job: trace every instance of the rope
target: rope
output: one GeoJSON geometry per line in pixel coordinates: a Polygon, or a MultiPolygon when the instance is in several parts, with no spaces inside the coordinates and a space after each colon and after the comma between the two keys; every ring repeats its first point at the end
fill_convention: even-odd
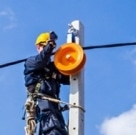
{"type": "Polygon", "coordinates": [[[57,99],[49,97],[43,94],[39,93],[33,93],[35,97],[36,96],[37,96],[44,100],[48,100],[52,102],[65,104],[72,108],[78,108],[82,110],[84,113],[85,111],[85,110],[82,106],[76,105],[71,104],[57,99]]]}
{"type": "Polygon", "coordinates": [[[25,129],[25,131],[26,135],[34,135],[34,134],[36,130],[36,123],[35,119],[36,111],[36,106],[35,102],[32,97],[29,97],[26,101],[25,105],[26,111],[26,116],[27,114],[26,121],[26,125],[24,129],[25,129]]]}

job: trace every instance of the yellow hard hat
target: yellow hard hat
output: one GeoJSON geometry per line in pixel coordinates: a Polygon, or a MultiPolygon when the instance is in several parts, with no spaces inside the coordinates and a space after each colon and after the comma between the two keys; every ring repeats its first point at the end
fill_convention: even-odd
{"type": "Polygon", "coordinates": [[[50,33],[46,32],[48,33],[41,33],[37,38],[35,44],[38,45],[40,43],[44,45],[46,45],[48,40],[50,40],[50,33]]]}

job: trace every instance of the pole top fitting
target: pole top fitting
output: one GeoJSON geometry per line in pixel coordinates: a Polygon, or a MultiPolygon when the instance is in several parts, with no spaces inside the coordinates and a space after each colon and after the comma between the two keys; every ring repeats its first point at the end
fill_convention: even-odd
{"type": "Polygon", "coordinates": [[[78,30],[75,28],[74,27],[72,24],[68,24],[69,28],[68,30],[68,34],[74,34],[72,35],[77,36],[78,34],[78,30]]]}

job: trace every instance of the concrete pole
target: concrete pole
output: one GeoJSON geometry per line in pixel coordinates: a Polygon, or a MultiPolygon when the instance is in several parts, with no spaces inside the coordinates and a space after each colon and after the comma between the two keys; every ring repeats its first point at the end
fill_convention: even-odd
{"type": "MultiPolygon", "coordinates": [[[[82,68],[82,71],[81,71],[75,75],[70,76],[70,92],[69,103],[74,105],[81,106],[84,108],[84,72],[82,68]]],[[[84,111],[82,109],[78,108],[70,108],[69,113],[69,135],[84,135],[84,111]]],[[[76,20],[70,23],[72,24],[69,24],[69,27],[67,37],[67,43],[69,43],[74,42],[83,46],[84,44],[84,29],[83,25],[80,21],[76,20]],[[73,40],[73,36],[74,34],[74,38],[73,40]]]]}

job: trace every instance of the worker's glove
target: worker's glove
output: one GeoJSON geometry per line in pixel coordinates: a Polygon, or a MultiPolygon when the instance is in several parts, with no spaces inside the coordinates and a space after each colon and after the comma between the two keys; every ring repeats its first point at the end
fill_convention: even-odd
{"type": "Polygon", "coordinates": [[[63,108],[61,105],[60,110],[61,111],[65,111],[69,110],[69,106],[68,105],[64,105],[63,108]]]}
{"type": "Polygon", "coordinates": [[[27,87],[27,96],[33,98],[34,98],[35,86],[36,85],[31,85],[27,87]]]}
{"type": "Polygon", "coordinates": [[[54,49],[56,46],[56,41],[58,38],[58,37],[54,31],[51,31],[50,34],[50,41],[49,39],[48,44],[52,46],[54,49]]]}
{"type": "Polygon", "coordinates": [[[34,93],[35,89],[35,85],[31,85],[27,87],[27,91],[30,93],[34,93]]]}
{"type": "Polygon", "coordinates": [[[55,48],[56,46],[56,42],[53,40],[49,40],[48,43],[52,48],[55,48]]]}

